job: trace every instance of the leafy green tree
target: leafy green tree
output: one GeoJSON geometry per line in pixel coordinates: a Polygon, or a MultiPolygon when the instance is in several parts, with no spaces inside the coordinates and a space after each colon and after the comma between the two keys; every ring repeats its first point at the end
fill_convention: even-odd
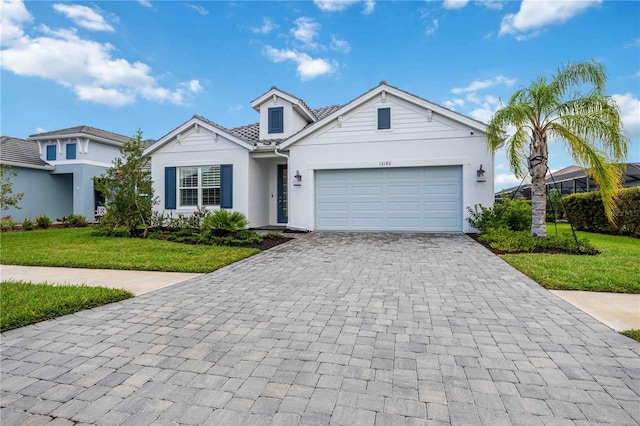
{"type": "Polygon", "coordinates": [[[25,193],[13,193],[13,183],[10,178],[18,176],[15,171],[11,170],[10,166],[2,165],[0,168],[0,183],[1,187],[0,200],[0,210],[3,211],[7,210],[12,207],[19,209],[18,203],[23,199],[25,193]]]}
{"type": "Polygon", "coordinates": [[[545,176],[548,169],[548,141],[560,141],[578,165],[582,166],[600,187],[607,217],[613,222],[617,193],[621,186],[622,169],[619,164],[624,161],[627,155],[629,139],[621,124],[619,110],[614,100],[605,94],[606,68],[597,61],[584,62],[570,63],[558,69],[549,81],[545,76],[538,76],[530,85],[515,92],[506,106],[496,112],[488,124],[488,144],[494,153],[505,141],[507,157],[512,170],[518,178],[523,178],[528,172],[531,177],[532,205],[533,210],[531,232],[535,236],[546,236],[546,195],[545,176]],[[504,132],[507,126],[515,126],[515,133],[504,141],[504,132]],[[590,91],[584,95],[580,90],[586,87],[590,91]]]}
{"type": "Polygon", "coordinates": [[[144,228],[144,238],[147,234],[153,207],[158,201],[153,192],[151,173],[149,169],[149,159],[143,156],[144,144],[142,137],[142,131],[138,130],[134,138],[130,138],[120,149],[121,157],[113,160],[113,166],[106,171],[96,182],[97,189],[104,195],[106,203],[106,213],[103,221],[105,226],[114,227],[126,227],[131,235],[140,227],[144,228]]]}

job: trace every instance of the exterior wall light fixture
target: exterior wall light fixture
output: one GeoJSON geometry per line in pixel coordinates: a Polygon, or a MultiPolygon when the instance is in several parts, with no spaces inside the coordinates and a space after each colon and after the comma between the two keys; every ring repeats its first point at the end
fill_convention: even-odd
{"type": "Polygon", "coordinates": [[[486,182],[485,172],[486,172],[483,168],[482,163],[477,171],[477,182],[486,182]]]}
{"type": "Polygon", "coordinates": [[[294,182],[294,186],[301,186],[302,175],[300,174],[299,170],[296,170],[296,174],[294,176],[295,181],[294,182]]]}

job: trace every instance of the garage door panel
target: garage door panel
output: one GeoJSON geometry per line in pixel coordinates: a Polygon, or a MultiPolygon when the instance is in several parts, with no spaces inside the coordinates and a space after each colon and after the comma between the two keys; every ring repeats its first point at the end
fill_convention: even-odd
{"type": "Polygon", "coordinates": [[[404,196],[405,195],[412,195],[416,196],[420,194],[420,187],[418,183],[414,184],[410,184],[402,185],[392,184],[388,185],[388,195],[393,196],[400,195],[404,196]]]}
{"type": "Polygon", "coordinates": [[[384,178],[384,171],[376,169],[360,169],[355,173],[351,170],[345,171],[349,179],[356,181],[365,181],[370,182],[374,180],[380,180],[384,178]]]}
{"type": "Polygon", "coordinates": [[[374,212],[379,213],[383,211],[384,206],[383,202],[379,201],[380,202],[351,202],[351,212],[374,212]]]}
{"type": "Polygon", "coordinates": [[[387,204],[387,210],[389,213],[394,212],[411,212],[415,213],[420,211],[420,201],[413,201],[397,202],[389,201],[387,204]]]}
{"type": "Polygon", "coordinates": [[[342,214],[348,213],[349,207],[349,203],[345,201],[346,202],[328,202],[324,201],[318,203],[318,210],[324,213],[328,213],[335,212],[342,214]]]}
{"type": "Polygon", "coordinates": [[[461,166],[441,167],[337,170],[316,171],[316,230],[357,230],[462,231],[462,203],[461,166]]]}
{"type": "Polygon", "coordinates": [[[382,195],[384,191],[383,186],[379,185],[370,185],[366,186],[362,185],[352,185],[351,188],[351,195],[355,196],[364,195],[382,195]]]}
{"type": "Polygon", "coordinates": [[[376,229],[380,229],[383,225],[383,220],[379,217],[375,218],[363,216],[353,216],[351,223],[354,229],[361,229],[365,230],[376,229]]]}

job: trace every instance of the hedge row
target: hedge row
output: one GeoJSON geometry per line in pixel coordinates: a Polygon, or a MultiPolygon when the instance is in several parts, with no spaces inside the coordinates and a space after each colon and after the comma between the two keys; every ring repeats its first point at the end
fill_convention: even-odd
{"type": "Polygon", "coordinates": [[[562,198],[564,203],[569,221],[579,230],[606,233],[612,233],[640,237],[640,186],[622,189],[619,196],[618,207],[614,214],[616,225],[613,225],[607,220],[599,191],[570,195],[562,198]]]}

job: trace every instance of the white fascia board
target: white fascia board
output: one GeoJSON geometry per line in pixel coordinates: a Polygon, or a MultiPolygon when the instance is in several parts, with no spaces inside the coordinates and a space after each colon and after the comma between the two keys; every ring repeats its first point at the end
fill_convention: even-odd
{"type": "Polygon", "coordinates": [[[0,161],[1,164],[13,167],[34,169],[45,170],[51,171],[55,169],[55,167],[50,165],[35,165],[2,160],[3,161],[0,161]]]}
{"type": "Polygon", "coordinates": [[[311,122],[316,122],[317,120],[311,111],[302,103],[300,99],[292,96],[277,89],[272,89],[267,92],[258,98],[251,102],[251,105],[254,110],[259,111],[261,105],[270,100],[274,95],[287,101],[293,105],[294,109],[296,109],[300,115],[305,117],[311,122]]]}
{"type": "Polygon", "coordinates": [[[183,132],[196,124],[209,131],[224,137],[250,151],[254,151],[255,146],[244,141],[220,129],[194,117],[159,140],[143,152],[143,156],[148,156],[159,149],[171,140],[183,132]]]}
{"type": "Polygon", "coordinates": [[[422,99],[408,93],[386,85],[379,85],[370,91],[357,98],[347,105],[337,110],[333,113],[321,120],[321,124],[311,125],[281,144],[281,149],[286,149],[293,144],[329,124],[333,121],[355,109],[384,92],[426,109],[428,109],[441,115],[479,131],[485,133],[487,126],[468,117],[422,99]]]}
{"type": "Polygon", "coordinates": [[[57,140],[64,141],[71,139],[81,138],[95,141],[119,147],[122,147],[124,144],[120,142],[84,133],[74,133],[70,134],[62,135],[47,136],[43,136],[29,137],[28,140],[43,142],[56,142],[57,140]]]}
{"type": "Polygon", "coordinates": [[[100,162],[91,160],[57,160],[49,162],[54,166],[63,165],[88,165],[101,167],[110,168],[113,166],[113,163],[100,162]]]}

